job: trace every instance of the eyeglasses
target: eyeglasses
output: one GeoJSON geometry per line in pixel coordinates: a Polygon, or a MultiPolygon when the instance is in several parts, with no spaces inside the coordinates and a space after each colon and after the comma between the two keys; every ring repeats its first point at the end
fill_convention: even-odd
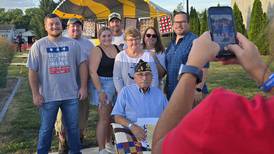
{"type": "Polygon", "coordinates": [[[156,34],[146,34],[146,37],[151,38],[149,37],[156,38],[157,38],[156,34]]]}
{"type": "Polygon", "coordinates": [[[126,41],[131,42],[135,41],[136,42],[140,41],[140,39],[138,38],[134,38],[136,39],[132,38],[130,39],[126,39],[126,41]]]}

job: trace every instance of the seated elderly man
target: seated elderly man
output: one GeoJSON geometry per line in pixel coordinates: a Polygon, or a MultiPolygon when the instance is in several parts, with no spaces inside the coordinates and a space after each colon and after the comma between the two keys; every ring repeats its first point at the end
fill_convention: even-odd
{"type": "Polygon", "coordinates": [[[139,141],[145,140],[146,136],[144,129],[133,123],[137,122],[137,118],[159,118],[161,114],[164,110],[167,105],[167,100],[161,90],[156,87],[151,87],[152,78],[152,74],[151,69],[148,63],[140,60],[138,64],[136,65],[135,70],[134,77],[133,77],[136,84],[129,85],[123,88],[119,94],[112,112],[115,122],[129,128],[135,136],[139,141]]]}

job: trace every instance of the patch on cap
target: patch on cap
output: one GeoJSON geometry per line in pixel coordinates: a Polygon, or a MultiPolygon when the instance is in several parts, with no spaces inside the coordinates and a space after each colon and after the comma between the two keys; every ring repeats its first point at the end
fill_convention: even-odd
{"type": "Polygon", "coordinates": [[[121,20],[121,15],[118,13],[114,12],[112,13],[108,16],[108,20],[109,22],[113,19],[115,18],[121,20]]]}
{"type": "Polygon", "coordinates": [[[135,68],[135,73],[138,72],[150,71],[151,73],[151,68],[149,64],[141,59],[137,64],[135,68]]]}

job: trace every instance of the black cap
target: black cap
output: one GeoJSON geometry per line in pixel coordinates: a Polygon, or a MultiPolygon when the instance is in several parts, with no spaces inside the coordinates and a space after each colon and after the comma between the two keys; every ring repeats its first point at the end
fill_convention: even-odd
{"type": "Polygon", "coordinates": [[[150,71],[151,73],[151,68],[149,64],[141,59],[140,60],[135,67],[135,73],[138,72],[150,71]]]}

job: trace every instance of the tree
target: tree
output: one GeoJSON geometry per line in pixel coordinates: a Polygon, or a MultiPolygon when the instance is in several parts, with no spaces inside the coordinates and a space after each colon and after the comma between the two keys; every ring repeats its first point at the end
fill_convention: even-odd
{"type": "Polygon", "coordinates": [[[200,22],[201,20],[200,25],[200,35],[204,33],[204,32],[208,30],[208,26],[207,15],[207,10],[206,9],[202,12],[200,22]]]}
{"type": "Polygon", "coordinates": [[[190,10],[190,23],[191,31],[196,34],[199,35],[200,33],[200,22],[198,16],[198,15],[195,8],[193,7],[191,7],[190,10]]]}
{"type": "Polygon", "coordinates": [[[242,14],[238,7],[236,3],[234,3],[233,8],[233,13],[235,22],[236,30],[241,33],[245,35],[246,37],[247,35],[247,31],[246,33],[245,24],[244,26],[243,21],[242,14]]]}
{"type": "Polygon", "coordinates": [[[6,17],[10,24],[14,24],[20,22],[20,19],[23,15],[23,11],[20,9],[9,9],[6,13],[6,17]]]}
{"type": "MultiPolygon", "coordinates": [[[[39,38],[43,37],[47,35],[44,29],[44,20],[43,20],[46,15],[52,13],[55,8],[56,8],[57,4],[52,0],[40,0],[39,11],[37,9],[34,16],[33,14],[31,21],[30,19],[30,27],[34,32],[37,37],[38,38],[39,38]]],[[[29,13],[31,14],[30,11],[29,13]]]]}
{"type": "Polygon", "coordinates": [[[25,10],[25,15],[31,18],[32,17],[40,13],[41,13],[41,9],[39,8],[29,8],[25,10]]]}
{"type": "Polygon", "coordinates": [[[43,20],[44,16],[42,12],[42,11],[41,9],[41,13],[37,14],[38,15],[33,16],[30,22],[30,29],[33,30],[33,31],[38,39],[39,38],[46,36],[46,31],[44,29],[44,25],[43,20]]]}
{"type": "Polygon", "coordinates": [[[41,16],[42,19],[42,14],[43,14],[41,9],[39,8],[29,8],[25,10],[25,15],[22,17],[26,20],[24,21],[28,24],[27,28],[32,30],[37,26],[35,25],[33,20],[36,20],[32,18],[38,18],[35,16],[41,16]]]}
{"type": "Polygon", "coordinates": [[[45,17],[48,13],[49,14],[53,12],[53,11],[57,6],[57,4],[52,0],[40,0],[40,4],[39,7],[43,12],[45,17]]]}
{"type": "Polygon", "coordinates": [[[180,2],[177,6],[175,10],[175,11],[180,12],[178,11],[183,11],[184,10],[184,6],[182,2],[180,2]]]}
{"type": "Polygon", "coordinates": [[[257,37],[257,41],[259,45],[258,47],[261,54],[264,55],[268,55],[269,53],[269,45],[268,32],[268,28],[269,20],[266,14],[267,13],[263,13],[263,18],[262,23],[263,27],[261,32],[260,33],[257,37]]]}
{"type": "Polygon", "coordinates": [[[1,8],[0,11],[0,24],[6,23],[5,22],[5,17],[6,13],[4,8],[1,8]]]}
{"type": "Polygon", "coordinates": [[[267,23],[267,17],[264,17],[263,9],[262,8],[262,4],[260,0],[254,0],[253,6],[250,19],[250,24],[248,34],[249,39],[255,43],[259,49],[259,51],[264,52],[265,48],[261,41],[266,41],[266,38],[262,37],[266,35],[262,34],[265,32],[265,28],[267,23]]]}
{"type": "Polygon", "coordinates": [[[5,9],[0,9],[0,23],[10,24],[14,24],[15,26],[15,28],[27,28],[28,24],[26,20],[26,18],[24,18],[23,11],[20,9],[10,9],[5,12],[5,9]]]}

